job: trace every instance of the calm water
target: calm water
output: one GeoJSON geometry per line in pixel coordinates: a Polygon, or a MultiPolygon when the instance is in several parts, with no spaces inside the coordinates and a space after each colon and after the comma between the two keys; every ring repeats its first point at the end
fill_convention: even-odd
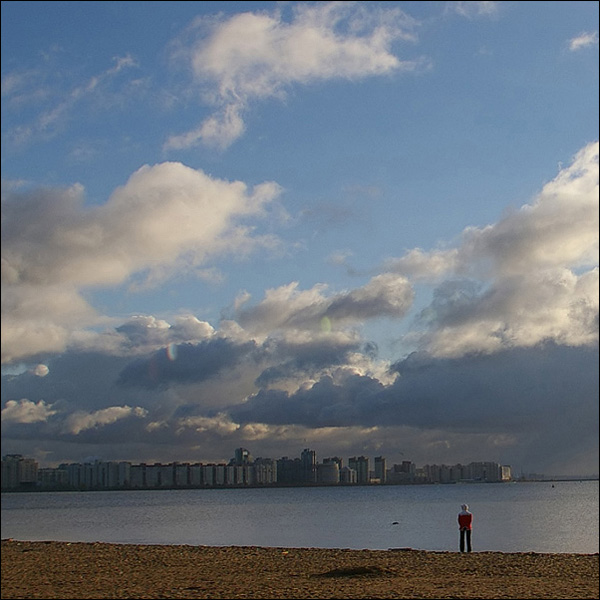
{"type": "Polygon", "coordinates": [[[2,538],[34,541],[45,540],[186,545],[351,548],[383,549],[405,547],[434,551],[456,551],[458,542],[456,517],[462,503],[468,503],[474,515],[473,551],[573,553],[595,553],[599,552],[598,481],[525,483],[303,488],[181,490],[2,494],[1,520],[2,538]]]}

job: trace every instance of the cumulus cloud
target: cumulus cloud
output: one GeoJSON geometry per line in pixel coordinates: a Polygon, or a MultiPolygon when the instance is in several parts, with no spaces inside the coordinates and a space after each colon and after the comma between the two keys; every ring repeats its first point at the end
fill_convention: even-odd
{"type": "Polygon", "coordinates": [[[123,371],[118,382],[123,385],[134,385],[153,388],[158,387],[167,387],[173,383],[184,383],[199,382],[210,378],[220,373],[225,369],[234,367],[247,355],[254,349],[255,345],[251,341],[244,344],[236,344],[222,338],[192,344],[169,345],[166,349],[156,352],[148,359],[140,359],[128,365],[123,371]]]}
{"type": "Polygon", "coordinates": [[[12,400],[8,400],[1,412],[2,423],[27,423],[44,422],[58,411],[52,409],[52,404],[47,404],[42,400],[35,402],[26,399],[22,399],[18,401],[12,400]]]}
{"type": "Polygon", "coordinates": [[[279,9],[271,12],[242,13],[217,21],[198,20],[188,33],[189,38],[182,42],[178,54],[190,61],[197,84],[205,88],[205,99],[215,105],[216,111],[192,131],[170,137],[165,148],[177,149],[186,148],[202,143],[225,149],[245,131],[244,113],[252,102],[269,98],[282,98],[290,86],[331,79],[355,79],[401,71],[413,71],[419,67],[419,61],[401,60],[392,52],[392,44],[398,40],[413,40],[417,23],[398,8],[377,8],[349,2],[322,2],[314,4],[294,4],[292,20],[288,23],[279,9]]]}
{"type": "MultiPolygon", "coordinates": [[[[217,327],[186,313],[169,321],[149,315],[135,315],[92,339],[67,347],[63,354],[34,361],[42,367],[3,377],[3,442],[26,454],[29,439],[41,439],[58,453],[72,453],[62,445],[73,438],[86,444],[85,456],[110,439],[111,458],[136,460],[225,460],[237,446],[257,443],[263,456],[294,455],[309,444],[325,455],[374,453],[406,458],[418,462],[468,461],[482,457],[507,463],[534,464],[541,469],[567,465],[571,458],[579,472],[592,471],[597,463],[598,403],[598,143],[587,145],[527,204],[488,226],[466,228],[453,248],[415,249],[385,264],[385,271],[352,289],[334,291],[324,284],[302,290],[298,281],[269,290],[254,306],[248,293],[240,294],[229,314],[217,327]],[[403,322],[415,307],[412,281],[432,285],[432,300],[421,310],[407,341],[420,350],[391,363],[378,359],[378,348],[364,337],[363,323],[383,318],[392,324],[403,322]]],[[[60,289],[83,289],[80,260],[99,271],[84,280],[108,281],[112,255],[93,262],[94,253],[42,269],[11,236],[7,236],[7,288],[21,291],[25,279],[35,303],[46,281],[60,289]]],[[[72,223],[102,223],[95,208],[90,217],[84,209],[63,213],[61,222],[67,234],[79,231],[72,223]]],[[[230,192],[235,184],[217,183],[236,200],[227,215],[262,213],[263,208],[242,208],[252,201],[245,193],[230,192]]],[[[87,235],[67,235],[64,242],[84,256],[84,247],[69,240],[94,240],[84,226],[87,235]]],[[[45,311],[49,323],[60,322],[61,311],[45,311]]],[[[60,256],[51,236],[45,239],[49,254],[60,256]]],[[[207,255],[217,234],[205,234],[207,255]]],[[[13,310],[28,316],[29,306],[15,304],[13,310]]],[[[59,230],[47,206],[50,229],[59,230]]],[[[158,210],[156,228],[165,219],[158,210]]],[[[192,189],[183,176],[182,189],[192,189]]]]}
{"type": "Polygon", "coordinates": [[[264,300],[255,306],[244,308],[242,302],[238,303],[235,318],[242,326],[250,331],[299,330],[319,330],[325,327],[328,331],[339,325],[362,323],[366,320],[381,317],[401,318],[409,311],[414,298],[414,293],[410,284],[406,278],[390,273],[374,276],[368,283],[361,287],[348,291],[326,295],[327,286],[322,284],[305,291],[298,290],[298,282],[266,291],[264,300]]]}
{"type": "Polygon", "coordinates": [[[44,189],[23,192],[7,191],[3,199],[2,240],[2,361],[9,362],[41,352],[62,352],[72,339],[73,331],[98,323],[100,318],[84,297],[84,290],[129,283],[133,288],[154,285],[177,273],[193,274],[210,259],[223,254],[246,255],[261,247],[271,247],[278,242],[271,235],[261,236],[246,225],[245,221],[267,217],[267,208],[281,193],[276,183],[263,183],[249,190],[243,182],[219,180],[178,163],[164,163],[153,166],[144,166],[132,175],[126,184],[116,190],[104,205],[89,207],[84,204],[83,188],[77,184],[66,190],[44,189]]]}
{"type": "Polygon", "coordinates": [[[197,432],[204,433],[209,431],[221,435],[227,435],[239,429],[239,425],[235,423],[225,414],[220,413],[213,417],[188,417],[179,420],[178,425],[181,428],[192,428],[197,432]]]}
{"type": "Polygon", "coordinates": [[[372,377],[341,369],[331,376],[323,377],[312,385],[303,387],[291,393],[280,390],[260,390],[243,404],[231,408],[230,413],[236,421],[244,423],[250,420],[271,424],[293,424],[311,427],[334,426],[370,426],[403,425],[424,428],[444,428],[462,431],[502,431],[525,432],[538,421],[542,423],[544,411],[565,410],[561,393],[568,393],[573,406],[581,406],[592,415],[597,402],[593,395],[599,374],[592,367],[598,351],[585,348],[575,349],[553,345],[543,348],[510,350],[495,356],[481,355],[447,359],[435,358],[425,353],[415,354],[391,366],[400,376],[388,385],[372,377]],[[582,374],[577,384],[571,383],[571,374],[581,367],[582,374]]]}
{"type": "Polygon", "coordinates": [[[545,454],[545,464],[565,464],[563,449],[568,446],[573,456],[585,457],[586,467],[592,469],[598,453],[597,441],[598,413],[597,391],[598,387],[597,348],[572,348],[564,346],[549,345],[532,349],[512,349],[493,355],[480,354],[456,358],[435,358],[425,353],[412,355],[392,367],[400,376],[387,385],[372,377],[340,370],[337,376],[326,376],[313,384],[291,392],[278,389],[262,390],[251,396],[246,403],[229,408],[229,414],[240,426],[254,421],[275,426],[296,425],[309,429],[322,428],[372,427],[377,429],[376,437],[382,440],[399,428],[410,428],[414,437],[418,430],[421,442],[431,433],[431,439],[446,440],[449,450],[456,451],[461,434],[464,443],[473,449],[486,447],[492,454],[494,446],[505,447],[501,452],[506,459],[545,454]]]}
{"type": "Polygon", "coordinates": [[[533,202],[510,214],[495,224],[480,228],[471,227],[464,230],[458,247],[428,253],[417,250],[387,264],[387,269],[421,279],[441,282],[435,290],[433,302],[421,313],[420,326],[425,329],[421,341],[424,348],[438,356],[455,356],[476,351],[491,352],[514,346],[532,346],[547,340],[575,346],[598,343],[598,141],[578,151],[571,165],[561,170],[555,178],[544,186],[533,202]]]}
{"type": "Polygon", "coordinates": [[[71,414],[67,417],[62,431],[73,435],[77,435],[84,431],[101,427],[112,424],[122,419],[131,417],[144,418],[149,413],[141,407],[119,406],[114,406],[89,413],[78,411],[71,414]]]}
{"type": "Polygon", "coordinates": [[[215,330],[208,322],[201,321],[192,315],[184,315],[175,317],[175,322],[171,324],[162,319],[158,319],[151,315],[140,315],[132,317],[114,330],[126,340],[125,344],[128,349],[141,348],[144,353],[152,349],[167,348],[171,345],[208,339],[214,336],[215,330]]]}
{"type": "Polygon", "coordinates": [[[463,254],[462,263],[478,264],[476,259],[477,255],[483,255],[500,276],[523,275],[528,272],[561,267],[577,268],[598,264],[598,142],[593,142],[579,151],[570,166],[563,168],[553,180],[545,185],[533,203],[524,206],[495,225],[481,229],[471,228],[464,231],[463,254]]]}

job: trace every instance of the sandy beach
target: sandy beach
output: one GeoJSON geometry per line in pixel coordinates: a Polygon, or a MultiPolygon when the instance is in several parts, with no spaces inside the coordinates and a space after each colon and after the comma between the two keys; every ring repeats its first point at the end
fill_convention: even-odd
{"type": "Polygon", "coordinates": [[[364,550],[302,548],[218,547],[175,545],[136,545],[97,543],[29,542],[3,540],[1,552],[2,598],[79,599],[140,598],[229,598],[283,599],[318,598],[428,598],[441,600],[450,598],[479,599],[503,598],[514,599],[543,598],[561,599],[598,598],[599,582],[598,555],[484,552],[468,554],[420,551],[410,549],[364,550]]]}

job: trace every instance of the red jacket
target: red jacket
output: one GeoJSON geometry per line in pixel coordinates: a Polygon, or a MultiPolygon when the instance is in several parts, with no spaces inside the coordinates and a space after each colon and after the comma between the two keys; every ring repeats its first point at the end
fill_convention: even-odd
{"type": "Polygon", "coordinates": [[[460,529],[472,529],[472,524],[473,514],[468,511],[462,510],[458,515],[458,523],[460,529]]]}

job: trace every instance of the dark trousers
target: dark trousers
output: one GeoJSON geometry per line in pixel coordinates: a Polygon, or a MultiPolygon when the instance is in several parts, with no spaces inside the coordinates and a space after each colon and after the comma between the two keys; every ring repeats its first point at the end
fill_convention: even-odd
{"type": "Polygon", "coordinates": [[[465,552],[465,540],[466,542],[466,547],[468,553],[472,551],[471,541],[471,537],[472,529],[462,528],[460,531],[460,552],[465,552]]]}

